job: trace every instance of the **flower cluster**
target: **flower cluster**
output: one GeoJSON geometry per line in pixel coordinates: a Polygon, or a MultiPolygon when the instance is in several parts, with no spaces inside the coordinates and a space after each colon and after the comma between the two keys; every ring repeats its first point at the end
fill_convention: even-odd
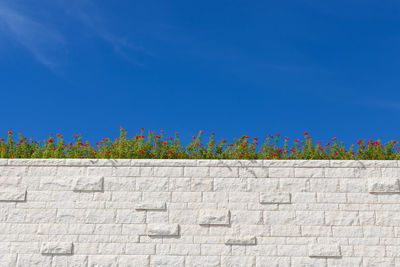
{"type": "Polygon", "coordinates": [[[347,149],[342,142],[338,142],[336,138],[324,145],[319,142],[314,143],[308,132],[304,132],[304,140],[297,139],[290,142],[288,137],[284,138],[283,146],[278,146],[280,134],[270,135],[258,146],[258,139],[247,136],[243,136],[230,143],[225,140],[216,140],[213,132],[205,144],[202,143],[203,131],[193,138],[185,148],[181,143],[177,132],[174,137],[165,138],[162,130],[159,135],[150,131],[145,135],[143,127],[140,133],[129,139],[126,128],[121,127],[119,136],[113,142],[110,138],[105,138],[93,145],[87,141],[83,141],[81,135],[75,135],[72,142],[65,143],[63,135],[59,134],[55,136],[51,133],[48,139],[42,142],[38,142],[32,139],[28,140],[19,133],[18,140],[14,140],[12,131],[8,131],[7,139],[0,138],[0,158],[69,158],[144,159],[298,159],[369,160],[400,160],[400,155],[397,141],[390,141],[384,144],[379,140],[359,140],[356,146],[352,145],[347,149]]]}

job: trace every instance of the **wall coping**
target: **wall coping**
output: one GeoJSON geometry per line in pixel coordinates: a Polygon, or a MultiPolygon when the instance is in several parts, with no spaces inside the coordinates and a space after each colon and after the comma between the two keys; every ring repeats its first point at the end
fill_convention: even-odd
{"type": "Polygon", "coordinates": [[[375,168],[373,167],[395,168],[400,167],[400,160],[216,160],[194,159],[0,159],[0,166],[63,166],[108,167],[167,167],[248,167],[296,167],[311,168],[315,167],[356,168],[375,168]]]}

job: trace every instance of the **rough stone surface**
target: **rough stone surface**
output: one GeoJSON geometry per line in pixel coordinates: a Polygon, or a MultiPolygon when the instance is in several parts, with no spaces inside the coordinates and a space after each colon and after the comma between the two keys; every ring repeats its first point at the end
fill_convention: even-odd
{"type": "Polygon", "coordinates": [[[165,210],[166,208],[166,203],[164,202],[144,202],[142,203],[138,203],[135,205],[135,209],[138,210],[165,210]]]}
{"type": "Polygon", "coordinates": [[[147,234],[150,236],[175,236],[179,235],[179,228],[178,224],[148,224],[147,227],[147,234]]]}
{"type": "Polygon", "coordinates": [[[0,266],[84,266],[120,266],[194,266],[198,267],[247,266],[263,267],[330,266],[400,266],[400,193],[399,182],[400,166],[398,161],[261,160],[153,160],[31,159],[1,159],[0,167],[0,266]]]}
{"type": "Polygon", "coordinates": [[[6,189],[0,189],[0,202],[18,202],[25,201],[26,197],[26,190],[24,189],[12,188],[8,188],[6,189]]]}
{"type": "Polygon", "coordinates": [[[103,177],[77,177],[79,178],[75,178],[72,182],[72,190],[77,191],[102,191],[103,189],[103,177]]]}
{"type": "Polygon", "coordinates": [[[229,225],[230,223],[230,211],[225,209],[215,210],[217,209],[208,209],[206,210],[200,210],[199,213],[198,223],[201,225],[229,225]]]}
{"type": "Polygon", "coordinates": [[[343,254],[341,254],[340,246],[337,244],[310,244],[308,248],[309,248],[309,256],[312,257],[339,257],[343,254]]]}
{"type": "Polygon", "coordinates": [[[41,252],[42,254],[61,255],[72,254],[73,246],[74,245],[70,242],[46,242],[42,244],[41,248],[41,252]]]}
{"type": "Polygon", "coordinates": [[[400,186],[399,179],[393,178],[372,178],[368,180],[369,192],[372,193],[400,193],[400,186]]]}
{"type": "Polygon", "coordinates": [[[291,194],[289,193],[260,193],[260,203],[265,204],[287,204],[291,203],[291,194]]]}
{"type": "Polygon", "coordinates": [[[256,243],[256,237],[254,236],[226,236],[225,239],[225,244],[228,245],[255,245],[256,243]]]}

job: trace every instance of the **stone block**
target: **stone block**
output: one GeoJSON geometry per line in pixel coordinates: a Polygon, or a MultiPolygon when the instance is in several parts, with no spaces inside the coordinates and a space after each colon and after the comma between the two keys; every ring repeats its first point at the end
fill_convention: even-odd
{"type": "Polygon", "coordinates": [[[155,167],[154,170],[154,176],[159,177],[183,177],[184,172],[184,168],[182,167],[155,167]]]}
{"type": "Polygon", "coordinates": [[[358,212],[348,211],[327,211],[326,213],[325,211],[326,224],[329,225],[358,225],[360,224],[359,219],[358,212]]]}
{"type": "Polygon", "coordinates": [[[90,176],[86,177],[81,177],[73,178],[71,188],[74,191],[86,191],[90,192],[97,191],[101,191],[103,190],[103,186],[104,178],[100,176],[96,177],[97,176],[90,176]]]}
{"type": "Polygon", "coordinates": [[[289,193],[260,193],[260,203],[263,204],[290,204],[291,202],[291,194],[289,193]]]}
{"type": "Polygon", "coordinates": [[[26,189],[18,188],[8,188],[6,189],[0,189],[0,202],[22,202],[26,200],[26,189]]]}
{"type": "Polygon", "coordinates": [[[214,209],[208,209],[204,210],[199,210],[198,223],[201,225],[229,225],[230,223],[230,211],[226,209],[218,209],[220,210],[214,209]]]}
{"type": "Polygon", "coordinates": [[[135,209],[138,210],[166,210],[166,203],[164,202],[141,202],[143,203],[138,203],[135,205],[135,209]]]}
{"type": "Polygon", "coordinates": [[[154,255],[156,252],[156,244],[148,243],[127,243],[126,246],[126,252],[124,253],[131,255],[154,255]]]}
{"type": "Polygon", "coordinates": [[[251,267],[255,267],[256,263],[256,257],[252,256],[223,256],[221,259],[221,266],[224,267],[244,267],[242,266],[251,267]]]}
{"type": "Polygon", "coordinates": [[[215,178],[238,178],[239,176],[239,171],[238,167],[210,167],[210,177],[215,178]]]}
{"type": "Polygon", "coordinates": [[[55,255],[51,257],[52,259],[52,267],[62,267],[66,266],[71,267],[75,267],[88,266],[88,256],[82,255],[55,255]]]}
{"type": "MultiPolygon", "coordinates": [[[[52,264],[52,257],[47,256],[49,255],[32,254],[28,253],[29,254],[19,254],[17,259],[17,263],[16,266],[18,267],[45,266],[51,266],[52,264]]],[[[14,264],[13,267],[15,266],[14,264]]]]}
{"type": "Polygon", "coordinates": [[[168,256],[164,255],[158,256],[159,255],[155,256],[151,256],[150,262],[150,266],[155,267],[165,267],[169,266],[178,267],[183,267],[185,266],[184,261],[184,256],[168,256]]]}
{"type": "Polygon", "coordinates": [[[73,253],[73,244],[70,242],[44,242],[46,243],[42,243],[41,250],[40,248],[41,254],[60,255],[68,255],[73,253]]]}
{"type": "Polygon", "coordinates": [[[393,178],[372,178],[368,180],[368,189],[370,193],[400,193],[400,188],[399,179],[393,178]]]}
{"type": "Polygon", "coordinates": [[[89,267],[112,267],[117,266],[117,258],[116,256],[108,255],[93,255],[89,256],[89,267]]]}
{"type": "Polygon", "coordinates": [[[308,246],[309,252],[309,257],[341,257],[342,254],[341,253],[340,246],[337,244],[309,244],[309,248],[308,246]]]}
{"type": "Polygon", "coordinates": [[[225,236],[225,242],[223,242],[227,245],[256,245],[256,237],[254,236],[225,236]]]}
{"type": "Polygon", "coordinates": [[[178,236],[179,234],[179,225],[177,224],[148,224],[147,227],[147,235],[152,236],[178,236]]]}
{"type": "Polygon", "coordinates": [[[142,177],[136,179],[136,190],[139,191],[152,191],[157,192],[168,191],[168,187],[169,183],[168,178],[152,177],[142,177]]]}
{"type": "Polygon", "coordinates": [[[135,255],[133,256],[119,256],[118,259],[118,267],[133,267],[131,266],[140,267],[147,267],[149,266],[150,256],[146,255],[135,255]]]}
{"type": "Polygon", "coordinates": [[[291,266],[289,257],[277,257],[257,256],[256,259],[256,267],[289,267],[291,266]]]}
{"type": "Polygon", "coordinates": [[[185,262],[187,267],[220,267],[220,257],[216,256],[190,256],[186,257],[186,262],[185,262]]]}
{"type": "Polygon", "coordinates": [[[0,266],[8,267],[12,267],[16,266],[17,258],[17,254],[4,254],[0,255],[0,266]]]}
{"type": "Polygon", "coordinates": [[[199,178],[209,177],[209,167],[185,167],[184,170],[184,177],[188,177],[199,178]]]}

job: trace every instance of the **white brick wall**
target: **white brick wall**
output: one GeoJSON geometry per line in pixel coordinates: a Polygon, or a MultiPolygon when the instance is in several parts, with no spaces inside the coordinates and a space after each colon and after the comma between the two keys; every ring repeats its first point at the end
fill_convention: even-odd
{"type": "Polygon", "coordinates": [[[287,161],[189,160],[112,160],[48,159],[1,159],[0,164],[0,266],[200,266],[246,266],[255,267],[272,266],[400,266],[400,165],[398,161],[327,161],[293,160],[287,161]]]}

